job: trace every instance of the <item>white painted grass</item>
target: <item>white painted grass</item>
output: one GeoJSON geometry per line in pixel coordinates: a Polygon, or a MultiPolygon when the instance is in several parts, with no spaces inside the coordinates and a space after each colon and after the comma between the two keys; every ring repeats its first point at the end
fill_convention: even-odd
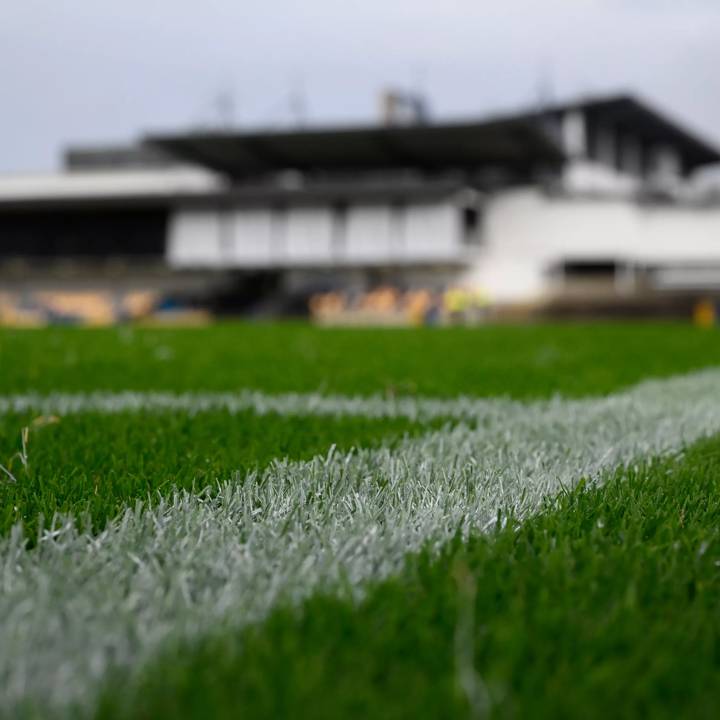
{"type": "Polygon", "coordinates": [[[222,627],[233,629],[262,620],[278,602],[296,603],[321,589],[361,597],[367,582],[399,572],[405,555],[428,545],[437,549],[458,531],[466,534],[491,528],[500,510],[512,509],[520,518],[538,510],[544,500],[585,476],[597,480],[609,469],[652,455],[673,452],[702,436],[720,431],[720,372],[710,371],[685,377],[645,383],[624,393],[602,399],[532,403],[489,402],[483,405],[477,428],[464,424],[405,441],[396,449],[366,450],[348,454],[333,453],[309,462],[285,462],[221,486],[216,494],[180,492],[151,508],[130,508],[98,537],[78,533],[71,519],[57,518],[36,550],[27,551],[19,528],[0,542],[0,705],[10,712],[30,699],[43,714],[77,714],[78,708],[90,712],[104,675],[114,666],[136,675],[169,640],[194,637],[222,627]]]}
{"type": "Polygon", "coordinates": [[[235,393],[226,392],[180,393],[154,392],[113,392],[30,394],[0,396],[0,414],[31,411],[46,415],[65,415],[92,412],[112,414],[131,411],[156,412],[176,411],[192,414],[221,410],[234,414],[249,411],[262,415],[273,413],[298,416],[359,416],[371,418],[403,417],[412,420],[427,420],[442,418],[472,419],[493,409],[499,404],[503,407],[522,407],[522,403],[505,399],[484,399],[464,397],[448,400],[436,398],[403,396],[391,398],[378,395],[366,397],[352,396],[290,393],[275,395],[249,390],[242,390],[235,393]]]}

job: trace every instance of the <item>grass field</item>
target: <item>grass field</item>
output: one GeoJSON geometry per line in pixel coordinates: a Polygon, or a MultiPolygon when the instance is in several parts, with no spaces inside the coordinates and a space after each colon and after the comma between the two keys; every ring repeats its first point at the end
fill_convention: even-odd
{"type": "Polygon", "coordinates": [[[321,330],[302,325],[223,325],[199,329],[149,329],[0,331],[0,713],[10,717],[319,717],[715,717],[720,706],[720,402],[720,335],[681,325],[576,325],[427,330],[321,330]]]}
{"type": "Polygon", "coordinates": [[[234,390],[245,387],[272,392],[314,392],[353,394],[417,394],[437,396],[475,395],[535,398],[557,393],[573,396],[608,393],[651,376],[666,376],[720,363],[720,345],[714,336],[684,325],[591,325],[492,327],[478,331],[468,328],[394,330],[320,329],[305,325],[225,325],[195,329],[114,329],[83,332],[66,328],[36,331],[0,331],[0,391],[4,393],[104,390],[234,390]]]}

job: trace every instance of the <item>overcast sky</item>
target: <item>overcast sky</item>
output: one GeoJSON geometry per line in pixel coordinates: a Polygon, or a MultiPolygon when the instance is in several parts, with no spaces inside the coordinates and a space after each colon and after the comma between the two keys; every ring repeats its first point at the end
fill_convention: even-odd
{"type": "Polygon", "coordinates": [[[227,99],[219,110],[218,96],[233,97],[233,119],[239,126],[288,124],[301,114],[307,124],[376,119],[378,90],[389,85],[423,89],[435,117],[466,116],[527,106],[543,95],[559,98],[624,90],[635,91],[720,144],[720,0],[360,0],[98,0],[0,0],[0,172],[47,170],[57,166],[62,148],[69,144],[125,141],[147,132],[209,125],[230,114],[227,99]]]}

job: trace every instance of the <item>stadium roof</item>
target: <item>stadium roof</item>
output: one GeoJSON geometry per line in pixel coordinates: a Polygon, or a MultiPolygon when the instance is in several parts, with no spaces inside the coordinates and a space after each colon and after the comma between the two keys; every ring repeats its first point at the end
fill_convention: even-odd
{"type": "MultiPolygon", "coordinates": [[[[720,162],[720,153],[716,147],[668,116],[665,112],[657,110],[650,104],[631,95],[614,95],[606,97],[589,97],[574,102],[550,106],[543,111],[543,115],[560,115],[571,110],[579,110],[583,112],[591,125],[595,122],[609,126],[617,131],[640,136],[645,144],[663,143],[672,144],[682,152],[687,171],[701,166],[720,162]]],[[[532,117],[529,113],[526,118],[532,117]]]]}
{"type": "Polygon", "coordinates": [[[591,98],[534,111],[483,120],[425,125],[344,127],[242,132],[235,131],[197,132],[149,136],[145,141],[181,159],[199,164],[238,179],[289,168],[305,171],[349,171],[409,167],[430,171],[451,168],[468,169],[491,165],[528,169],[543,163],[561,163],[564,159],[563,151],[543,128],[542,119],[576,109],[584,111],[590,124],[599,123],[639,136],[644,144],[669,143],[681,150],[685,170],[720,161],[720,153],[712,146],[653,108],[631,96],[618,95],[605,98],[591,98]]]}
{"type": "Polygon", "coordinates": [[[531,121],[525,118],[492,121],[410,126],[379,126],[256,132],[208,132],[149,137],[147,141],[187,161],[191,161],[238,178],[290,168],[303,171],[323,170],[347,171],[410,167],[431,171],[452,168],[475,168],[481,165],[498,165],[525,169],[541,163],[561,163],[564,157],[555,144],[531,121]]]}

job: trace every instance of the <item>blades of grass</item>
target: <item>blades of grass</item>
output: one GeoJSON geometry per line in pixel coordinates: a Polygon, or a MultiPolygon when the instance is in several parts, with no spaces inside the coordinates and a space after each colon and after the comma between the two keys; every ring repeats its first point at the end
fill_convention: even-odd
{"type": "Polygon", "coordinates": [[[584,485],[560,494],[554,506],[521,524],[515,523],[464,543],[458,535],[438,554],[431,548],[409,557],[402,576],[372,585],[359,604],[332,593],[311,597],[300,608],[280,607],[264,623],[239,633],[217,633],[199,642],[172,647],[141,676],[136,686],[115,677],[104,690],[96,717],[100,720],[127,718],[329,718],[434,718],[438,717],[555,718],[717,717],[720,689],[720,437],[691,446],[683,457],[649,462],[613,474],[601,487],[584,485]]]}

